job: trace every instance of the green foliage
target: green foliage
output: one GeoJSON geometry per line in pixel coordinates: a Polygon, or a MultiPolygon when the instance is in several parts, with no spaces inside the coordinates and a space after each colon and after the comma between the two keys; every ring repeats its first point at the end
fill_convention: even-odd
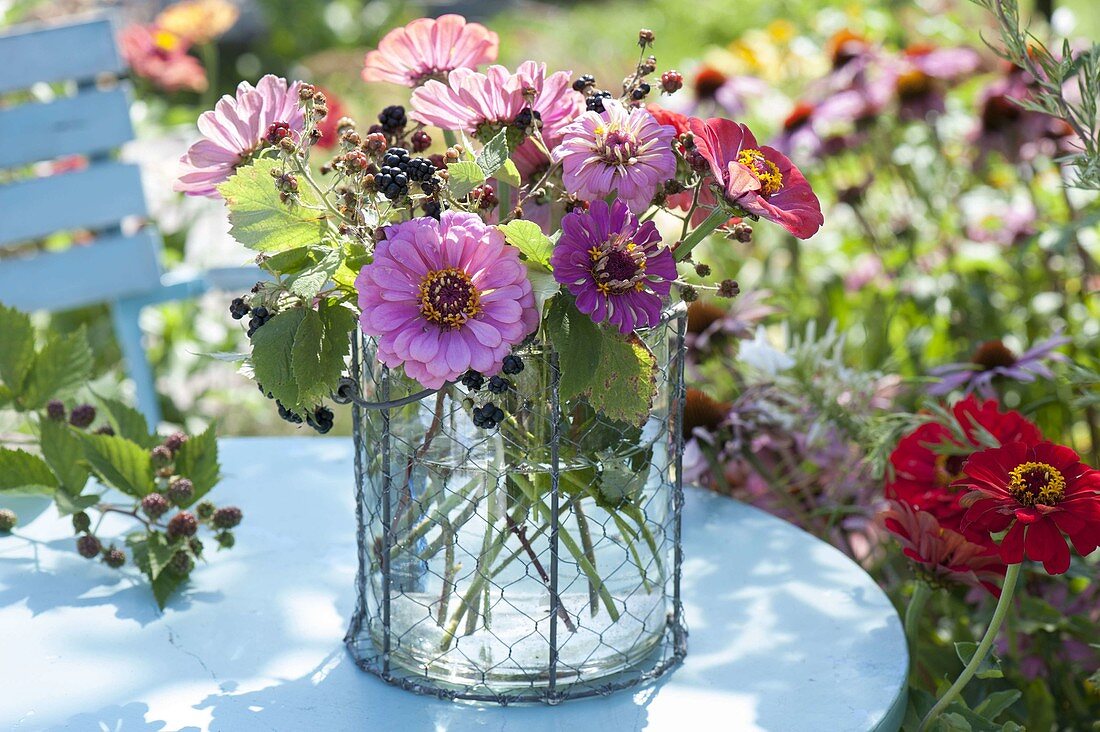
{"type": "MultiPolygon", "coordinates": [[[[24,381],[34,360],[34,331],[28,315],[7,307],[0,303],[0,382],[7,387],[9,395],[21,393],[24,381]]],[[[0,405],[6,400],[0,399],[0,405]]]]}
{"type": "Polygon", "coordinates": [[[553,249],[553,242],[545,235],[537,224],[527,220],[517,219],[499,226],[500,230],[504,233],[506,241],[519,250],[528,263],[546,271],[550,271],[550,259],[553,249]]]}
{"type": "Polygon", "coordinates": [[[139,411],[117,400],[97,395],[97,400],[107,415],[110,423],[116,434],[146,448],[150,449],[160,443],[160,439],[156,435],[150,434],[149,428],[145,418],[139,411]]]}
{"type": "Polygon", "coordinates": [[[295,334],[305,318],[306,309],[294,308],[279,313],[255,333],[252,340],[252,364],[256,379],[262,388],[290,410],[299,404],[299,388],[293,372],[292,363],[292,356],[295,334]]]}
{"type": "Polygon", "coordinates": [[[448,184],[451,195],[457,198],[463,198],[478,186],[484,184],[486,177],[482,168],[474,162],[468,161],[460,161],[448,164],[448,184]]]}
{"type": "Polygon", "coordinates": [[[132,441],[117,435],[84,434],[85,456],[96,476],[104,483],[128,495],[139,498],[149,494],[153,489],[154,472],[149,451],[132,441]]]}
{"type": "Polygon", "coordinates": [[[127,537],[127,544],[130,548],[136,565],[149,578],[154,597],[159,607],[163,609],[171,596],[187,578],[183,575],[177,573],[170,568],[170,563],[179,547],[170,544],[164,534],[157,532],[134,533],[127,537]]]}
{"type": "Polygon", "coordinates": [[[327,230],[327,214],[322,201],[306,186],[302,186],[297,199],[285,203],[281,201],[271,173],[281,170],[281,164],[274,159],[260,158],[249,165],[238,168],[235,174],[218,188],[229,210],[230,234],[244,246],[262,252],[277,252],[320,243],[327,230]]]}
{"type": "Polygon", "coordinates": [[[175,469],[177,474],[191,480],[194,486],[192,498],[181,505],[185,508],[194,505],[206,496],[221,479],[215,428],[212,424],[204,432],[190,437],[180,448],[175,459],[175,469]]]}
{"type": "Polygon", "coordinates": [[[0,448],[0,491],[10,491],[52,494],[57,487],[57,480],[47,463],[40,458],[25,451],[0,448]]]}
{"type": "Polygon", "coordinates": [[[475,161],[481,170],[485,180],[499,175],[503,168],[507,181],[514,180],[518,181],[519,176],[513,163],[510,170],[507,169],[511,154],[518,145],[520,138],[515,128],[509,125],[504,127],[489,140],[475,157],[475,161]]]}
{"type": "Polygon", "coordinates": [[[291,362],[294,378],[298,385],[299,403],[302,407],[309,407],[320,403],[334,392],[345,369],[345,362],[350,346],[349,334],[355,331],[357,317],[350,309],[336,305],[324,304],[318,311],[308,310],[295,335],[291,355],[291,362]]]}
{"type": "Polygon", "coordinates": [[[83,442],[74,429],[65,423],[46,419],[40,423],[40,447],[43,457],[56,477],[62,492],[70,497],[80,496],[91,473],[83,459],[83,442]]]}

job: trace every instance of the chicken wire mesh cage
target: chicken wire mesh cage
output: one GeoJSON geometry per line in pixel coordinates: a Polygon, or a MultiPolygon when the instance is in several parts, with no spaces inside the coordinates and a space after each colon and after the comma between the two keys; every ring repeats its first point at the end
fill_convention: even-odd
{"type": "Polygon", "coordinates": [[[353,378],[341,387],[340,399],[353,405],[359,562],[356,610],[344,641],[359,667],[405,689],[444,698],[501,703],[548,702],[606,694],[653,680],[680,664],[687,650],[680,590],[685,309],[682,304],[666,310],[659,325],[637,335],[656,360],[654,400],[644,424],[636,425],[609,419],[581,398],[562,399],[560,356],[538,339],[517,351],[524,368],[502,385],[452,384],[429,391],[376,361],[372,338],[353,339],[353,378]],[[488,429],[474,411],[499,415],[486,401],[506,414],[488,429]]]}

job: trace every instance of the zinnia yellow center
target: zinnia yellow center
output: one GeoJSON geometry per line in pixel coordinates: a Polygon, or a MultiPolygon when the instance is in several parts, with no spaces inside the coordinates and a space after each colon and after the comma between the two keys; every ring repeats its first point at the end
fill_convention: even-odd
{"type": "Polygon", "coordinates": [[[421,281],[418,302],[421,316],[445,329],[460,328],[468,320],[476,316],[481,312],[480,295],[469,276],[463,271],[453,267],[428,272],[421,281]]]}
{"type": "Polygon", "coordinates": [[[776,193],[782,188],[783,182],[782,174],[774,163],[767,159],[759,149],[745,148],[738,153],[737,159],[739,163],[749,169],[761,184],[760,195],[770,196],[776,193]]]}
{"type": "Polygon", "coordinates": [[[1033,462],[1026,462],[1011,470],[1008,490],[1019,503],[1027,506],[1056,504],[1064,497],[1066,482],[1060,471],[1047,463],[1033,462]]]}

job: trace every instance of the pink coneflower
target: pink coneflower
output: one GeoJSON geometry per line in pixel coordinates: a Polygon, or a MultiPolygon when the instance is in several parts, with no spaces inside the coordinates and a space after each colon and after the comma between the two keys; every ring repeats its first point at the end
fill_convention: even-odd
{"type": "Polygon", "coordinates": [[[246,81],[238,85],[235,98],[225,94],[213,110],[205,112],[198,118],[198,128],[205,138],[193,144],[180,159],[183,171],[174,186],[175,190],[194,196],[219,197],[216,186],[228,179],[239,166],[247,162],[267,142],[266,138],[275,126],[299,135],[304,127],[304,119],[298,96],[299,82],[287,84],[287,80],[267,74],[254,87],[246,81]]]}
{"type": "Polygon", "coordinates": [[[554,159],[563,165],[563,184],[569,192],[585,199],[596,199],[613,192],[636,213],[644,211],[652,202],[658,186],[676,175],[676,158],[671,145],[676,132],[673,127],[660,124],[649,111],[640,108],[628,109],[616,100],[607,100],[602,113],[593,111],[586,112],[564,129],[562,143],[553,152],[554,159]]]}
{"type": "Polygon", "coordinates": [[[449,73],[457,69],[473,69],[482,64],[491,63],[496,60],[499,44],[498,35],[478,23],[468,23],[461,15],[447,14],[436,19],[422,18],[413,21],[404,27],[392,30],[379,42],[378,49],[367,52],[362,77],[365,82],[385,81],[410,87],[416,87],[431,79],[446,79],[449,73]]]}
{"type": "Polygon", "coordinates": [[[992,384],[996,378],[1001,377],[1017,382],[1030,383],[1039,378],[1052,379],[1054,375],[1047,363],[1066,360],[1065,355],[1055,350],[1070,341],[1068,337],[1056,335],[1035,345],[1018,356],[1000,340],[986,341],[980,344],[969,362],[950,364],[932,369],[931,374],[940,378],[939,382],[930,386],[927,391],[928,395],[939,396],[946,395],[960,388],[965,393],[974,392],[986,398],[992,398],[997,394],[992,384]]]}
{"type": "Polygon", "coordinates": [[[768,316],[780,312],[780,308],[766,302],[773,295],[768,289],[754,289],[740,294],[734,299],[719,306],[716,301],[699,300],[688,306],[686,340],[690,354],[707,351],[715,340],[725,344],[729,339],[744,340],[753,338],[758,323],[768,316]]]}
{"type": "Polygon", "coordinates": [[[640,327],[653,327],[659,322],[661,308],[677,275],[675,262],[670,251],[661,245],[661,236],[652,220],[641,224],[622,201],[617,198],[610,207],[603,199],[592,200],[588,211],[568,213],[562,220],[562,234],[552,254],[551,263],[555,279],[576,296],[577,307],[598,323],[607,321],[617,326],[623,334],[640,327]]]}
{"type": "Polygon", "coordinates": [[[157,87],[169,92],[180,91],[203,92],[208,86],[205,70],[198,59],[187,53],[190,43],[182,37],[154,26],[130,25],[119,34],[119,45],[123,58],[136,76],[147,79],[157,87]]]}
{"type": "Polygon", "coordinates": [[[501,65],[490,66],[484,74],[461,68],[449,73],[446,83],[431,80],[413,92],[411,118],[447,130],[460,130],[476,136],[494,132],[504,126],[512,124],[520,113],[529,108],[533,118],[541,122],[541,134],[549,145],[555,144],[563,126],[573,119],[583,107],[583,97],[571,88],[568,70],[546,75],[546,65],[526,60],[514,74],[501,65]]]}
{"type": "Polygon", "coordinates": [[[525,266],[520,262],[518,250],[507,245],[500,230],[486,225],[476,214],[447,211],[439,219],[419,218],[387,227],[385,239],[377,243],[372,263],[364,266],[356,280],[363,332],[377,338],[379,360],[390,368],[404,367],[405,374],[429,388],[438,388],[473,368],[487,375],[495,374],[511,348],[536,329],[539,317],[525,266]]]}
{"type": "Polygon", "coordinates": [[[799,169],[783,154],[771,147],[759,145],[750,130],[744,125],[722,118],[704,120],[692,119],[689,124],[699,152],[708,161],[711,172],[729,201],[747,212],[778,223],[799,238],[810,238],[824,222],[819,201],[799,169]]]}
{"type": "Polygon", "coordinates": [[[980,66],[980,56],[971,48],[940,48],[927,44],[916,44],[906,49],[902,55],[889,64],[889,73],[882,79],[888,83],[892,81],[899,101],[901,118],[913,120],[923,119],[930,113],[942,113],[944,109],[944,87],[974,72],[980,66]]]}

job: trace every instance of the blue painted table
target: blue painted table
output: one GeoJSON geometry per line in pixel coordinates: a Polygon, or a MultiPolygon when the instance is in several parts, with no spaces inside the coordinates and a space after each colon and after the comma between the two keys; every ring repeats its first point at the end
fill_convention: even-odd
{"type": "Polygon", "coordinates": [[[215,492],[220,501],[242,505],[246,518],[233,551],[215,553],[162,615],[132,568],[122,575],[76,555],[68,521],[40,502],[38,517],[28,498],[18,508],[24,523],[17,536],[0,538],[0,730],[148,730],[442,732],[488,729],[496,731],[775,730],[786,732],[897,730],[903,710],[907,653],[900,621],[887,598],[863,571],[834,549],[783,522],[731,500],[689,488],[685,511],[685,607],[690,633],[687,663],[654,687],[551,707],[484,707],[449,703],[400,691],[355,668],[341,642],[352,608],[356,558],[351,443],[343,439],[251,438],[223,440],[224,482],[215,492]]]}

